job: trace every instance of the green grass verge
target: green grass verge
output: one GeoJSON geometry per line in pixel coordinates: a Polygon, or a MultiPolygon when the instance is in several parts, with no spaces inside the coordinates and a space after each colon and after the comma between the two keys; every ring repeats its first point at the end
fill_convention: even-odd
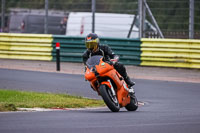
{"type": "Polygon", "coordinates": [[[8,90],[4,90],[0,89],[0,111],[16,111],[18,107],[19,108],[32,108],[36,107],[45,108],[77,108],[94,107],[105,106],[103,101],[101,100],[88,99],[86,98],[68,95],[66,94],[56,94],[48,93],[28,92],[22,91],[8,90]]]}

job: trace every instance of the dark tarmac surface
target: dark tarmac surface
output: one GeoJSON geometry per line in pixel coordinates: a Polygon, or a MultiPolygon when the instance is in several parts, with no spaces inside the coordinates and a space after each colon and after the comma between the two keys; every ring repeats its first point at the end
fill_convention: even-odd
{"type": "MultiPolygon", "coordinates": [[[[34,112],[10,112],[0,113],[0,133],[36,133],[34,132],[42,133],[55,133],[53,132],[61,133],[65,132],[76,133],[94,133],[92,132],[100,133],[104,132],[105,133],[111,132],[120,133],[128,133],[132,132],[143,133],[149,132],[154,133],[200,133],[200,106],[199,101],[200,87],[200,83],[178,82],[158,80],[153,80],[135,79],[136,83],[135,87],[136,95],[139,101],[143,101],[145,105],[138,108],[137,112],[129,112],[122,108],[119,113],[113,113],[108,110],[108,108],[62,111],[34,112]]],[[[88,82],[84,81],[83,75],[75,75],[59,73],[38,72],[30,71],[11,70],[5,69],[0,69],[0,89],[12,89],[32,91],[38,91],[58,93],[67,93],[94,98],[99,98],[94,91],[90,90],[88,82]]]]}
{"type": "MultiPolygon", "coordinates": [[[[128,74],[131,78],[138,79],[158,80],[167,81],[187,82],[200,83],[200,69],[193,69],[175,68],[155,67],[150,67],[134,66],[128,65],[126,67],[128,74]]],[[[83,75],[84,73],[84,67],[83,63],[77,63],[61,62],[61,71],[57,72],[56,69],[56,62],[44,61],[40,61],[22,60],[18,60],[0,59],[0,68],[8,69],[21,70],[37,71],[42,72],[64,73],[67,74],[76,74],[83,75]]]]}

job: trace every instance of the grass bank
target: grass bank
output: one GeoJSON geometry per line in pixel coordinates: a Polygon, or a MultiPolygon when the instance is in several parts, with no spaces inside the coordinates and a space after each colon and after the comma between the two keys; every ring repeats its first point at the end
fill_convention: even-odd
{"type": "Polygon", "coordinates": [[[18,107],[19,108],[32,108],[36,107],[43,108],[76,108],[95,107],[104,106],[104,102],[101,100],[88,99],[86,98],[68,95],[66,94],[58,94],[46,93],[30,92],[20,91],[10,90],[6,90],[0,89],[0,111],[16,111],[18,107]]]}

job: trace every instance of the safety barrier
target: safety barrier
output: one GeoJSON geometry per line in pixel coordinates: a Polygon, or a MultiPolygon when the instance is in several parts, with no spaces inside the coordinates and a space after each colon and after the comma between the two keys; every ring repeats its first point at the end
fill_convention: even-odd
{"type": "MultiPolygon", "coordinates": [[[[107,38],[100,38],[101,45],[102,44],[104,44],[109,45],[116,54],[120,55],[120,61],[125,64],[135,65],[139,65],[141,63],[140,58],[141,50],[140,52],[140,47],[141,41],[138,39],[125,39],[107,38]]],[[[56,54],[55,43],[58,42],[62,45],[61,46],[60,51],[61,61],[78,62],[82,62],[82,55],[86,49],[85,47],[84,40],[86,38],[82,37],[73,37],[58,35],[54,35],[53,38],[54,38],[53,43],[53,47],[54,47],[52,55],[53,55],[53,59],[55,62],[56,58],[56,54]]]]}
{"type": "Polygon", "coordinates": [[[0,33],[0,58],[14,59],[18,59],[37,60],[48,60],[48,61],[52,60],[52,54],[51,56],[52,46],[52,35],[36,34],[16,34],[0,33]]]}
{"type": "Polygon", "coordinates": [[[81,57],[85,49],[84,42],[84,38],[80,37],[71,37],[60,35],[53,35],[53,49],[52,53],[53,57],[53,61],[57,60],[56,59],[56,54],[55,43],[59,42],[60,44],[60,58],[61,62],[82,62],[82,58],[81,57]]]}
{"type": "MultiPolygon", "coordinates": [[[[150,66],[171,67],[194,68],[200,68],[200,40],[173,39],[137,39],[101,38],[100,39],[101,44],[105,44],[109,45],[116,54],[120,55],[120,61],[124,64],[133,65],[150,66]]],[[[84,37],[77,37],[58,35],[31,34],[14,34],[0,33],[0,58],[15,59],[39,60],[54,61],[56,60],[56,52],[55,43],[59,42],[61,46],[60,51],[60,60],[67,62],[82,62],[82,55],[86,49],[84,42],[84,37]]]]}
{"type": "Polygon", "coordinates": [[[200,40],[195,40],[177,39],[141,39],[142,42],[141,47],[142,54],[141,55],[141,66],[153,66],[172,67],[191,68],[200,68],[200,40]]]}

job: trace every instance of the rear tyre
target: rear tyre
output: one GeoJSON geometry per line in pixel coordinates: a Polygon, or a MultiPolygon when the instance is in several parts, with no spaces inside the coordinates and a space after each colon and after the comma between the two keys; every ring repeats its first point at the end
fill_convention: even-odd
{"type": "Polygon", "coordinates": [[[113,112],[118,112],[120,110],[120,106],[116,96],[112,95],[112,93],[109,87],[105,85],[100,85],[99,90],[102,97],[108,108],[113,112]]]}
{"type": "Polygon", "coordinates": [[[130,97],[131,99],[129,104],[124,107],[129,111],[136,111],[138,107],[138,102],[136,97],[133,93],[130,97]]]}

